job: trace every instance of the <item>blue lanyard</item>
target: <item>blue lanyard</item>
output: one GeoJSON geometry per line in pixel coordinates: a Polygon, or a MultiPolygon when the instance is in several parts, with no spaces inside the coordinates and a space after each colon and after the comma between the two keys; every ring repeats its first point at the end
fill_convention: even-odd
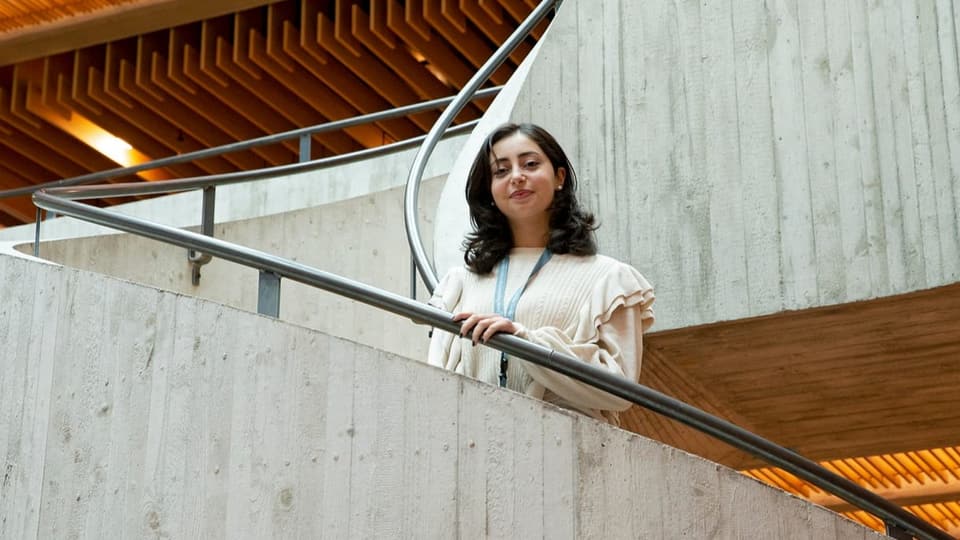
{"type": "MultiPolygon", "coordinates": [[[[505,310],[504,307],[504,299],[509,262],[509,256],[505,256],[498,265],[496,286],[494,298],[494,312],[510,320],[514,320],[516,309],[520,298],[529,284],[535,276],[551,258],[552,254],[549,249],[545,249],[531,271],[525,283],[516,290],[505,310]]],[[[501,352],[499,382],[499,387],[506,387],[508,361],[506,353],[501,352]]]]}

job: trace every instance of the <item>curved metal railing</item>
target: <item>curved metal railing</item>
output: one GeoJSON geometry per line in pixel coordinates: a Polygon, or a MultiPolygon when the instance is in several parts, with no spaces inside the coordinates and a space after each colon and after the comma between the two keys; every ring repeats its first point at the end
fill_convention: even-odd
{"type": "MultiPolygon", "coordinates": [[[[157,159],[138,165],[111,169],[35,185],[0,191],[0,200],[12,197],[29,195],[42,189],[91,184],[102,181],[133,175],[140,172],[190,162],[277,143],[296,138],[300,140],[300,163],[309,162],[309,139],[312,135],[341,130],[351,127],[400,117],[435,109],[448,105],[460,96],[449,96],[387,110],[375,112],[280,133],[157,159]]],[[[493,96],[501,90],[501,86],[480,90],[467,101],[493,96]]],[[[403,144],[416,139],[409,139],[391,144],[403,144]]],[[[266,168],[257,171],[274,171],[277,168],[266,168]]],[[[166,183],[174,180],[166,180],[152,183],[166,183]]],[[[363,154],[362,160],[370,156],[363,154]]]]}
{"type": "MultiPolygon", "coordinates": [[[[696,429],[739,449],[758,457],[883,519],[887,534],[896,538],[953,538],[948,534],[913,514],[855,483],[788,449],[683,402],[639,384],[629,383],[603,372],[584,369],[589,366],[550,350],[546,359],[516,355],[587,383],[696,429]]],[[[438,283],[438,276],[426,254],[419,228],[417,206],[419,187],[425,166],[443,131],[469,101],[471,96],[507,58],[512,51],[549,12],[556,9],[562,0],[544,0],[497,51],[493,54],[447,107],[428,134],[411,167],[405,194],[405,224],[414,265],[431,294],[438,283]]],[[[496,348],[510,354],[535,351],[534,346],[521,346],[524,341],[505,335],[498,343],[490,342],[496,348]]]]}
{"type": "MultiPolygon", "coordinates": [[[[421,136],[373,148],[311,161],[311,136],[355,126],[392,119],[439,108],[449,104],[459,96],[449,96],[376,112],[205,149],[156,159],[142,164],[105,170],[65,179],[0,191],[0,199],[28,195],[43,189],[85,185],[133,175],[141,172],[278,143],[291,139],[299,139],[299,160],[296,164],[193,178],[128,184],[127,196],[171,193],[266,178],[272,176],[297,173],[369,158],[380,154],[414,146],[426,136],[421,136]],[[166,186],[157,190],[156,185],[166,186]]],[[[214,196],[205,191],[201,226],[207,234],[212,235],[214,196]]],[[[196,285],[199,278],[199,267],[209,262],[209,256],[192,252],[187,257],[193,265],[193,280],[196,285]]],[[[34,256],[39,256],[43,211],[38,207],[35,220],[34,245],[34,256]]],[[[494,96],[501,90],[501,85],[477,91],[470,100],[494,96]]],[[[454,130],[446,131],[441,135],[447,136],[476,122],[472,121],[461,124],[454,130]]]]}
{"type": "MultiPolygon", "coordinates": [[[[404,196],[404,222],[414,264],[429,292],[432,293],[438,282],[438,276],[426,254],[419,225],[417,208],[419,197],[420,182],[429,157],[439,141],[440,135],[450,126],[457,115],[472,100],[471,96],[481,91],[480,86],[486,82],[494,71],[505,61],[509,55],[551,11],[557,8],[562,0],[545,0],[539,4],[521,24],[469,80],[444,111],[428,133],[425,141],[416,155],[411,167],[404,196]]],[[[411,292],[415,291],[415,285],[411,285],[411,292]]]]}

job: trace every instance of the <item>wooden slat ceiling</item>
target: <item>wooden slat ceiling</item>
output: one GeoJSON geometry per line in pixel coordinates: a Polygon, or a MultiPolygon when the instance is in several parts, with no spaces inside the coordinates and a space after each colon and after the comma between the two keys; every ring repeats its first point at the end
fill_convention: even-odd
{"type": "MultiPolygon", "coordinates": [[[[0,190],[115,168],[117,164],[85,142],[66,125],[78,118],[128,142],[142,157],[157,158],[451,95],[462,86],[535,5],[533,0],[446,1],[427,0],[359,2],[351,0],[288,0],[29,59],[25,59],[0,67],[0,190]]],[[[425,133],[440,113],[429,112],[314,137],[314,158],[367,148],[425,133]]],[[[296,160],[296,140],[161,170],[153,178],[185,177],[289,163],[296,160]]],[[[35,212],[28,198],[0,200],[0,225],[6,226],[33,221],[35,212]]],[[[503,84],[536,41],[533,36],[493,75],[491,84],[503,84]]],[[[458,122],[479,117],[489,101],[472,104],[458,117],[458,122]]]]}
{"type": "MultiPolygon", "coordinates": [[[[535,0],[213,0],[67,1],[38,0],[30,2],[5,2],[0,9],[0,190],[113,168],[116,164],[62,127],[72,117],[80,116],[122,139],[152,159],[449,95],[458,90],[535,4],[535,0]],[[71,10],[82,15],[56,19],[71,10]]],[[[648,338],[641,381],[794,449],[862,485],[876,490],[949,531],[959,532],[960,360],[960,285],[893,298],[654,334],[648,338]]],[[[754,477],[806,497],[877,528],[879,522],[808,485],[693,430],[635,407],[624,416],[626,428],[742,470],[754,477]]],[[[425,133],[438,113],[424,113],[315,138],[314,156],[336,154],[425,133]]],[[[297,147],[287,144],[227,155],[160,171],[154,178],[202,175],[293,162],[297,147]]],[[[27,198],[0,201],[0,226],[33,221],[34,209],[27,198]]],[[[541,27],[494,76],[492,83],[503,84],[543,31],[541,27]]],[[[483,102],[467,109],[459,120],[478,117],[485,107],[483,102]]]]}
{"type": "MultiPolygon", "coordinates": [[[[960,501],[960,391],[960,283],[933,289],[869,301],[780,314],[652,334],[646,341],[641,383],[699,407],[823,464],[829,469],[904,506],[958,536],[960,501]]],[[[840,511],[871,526],[879,526],[877,520],[780,471],[765,467],[763,462],[675,422],[636,407],[623,417],[628,428],[732,467],[749,470],[750,475],[840,511]]]]}
{"type": "MultiPolygon", "coordinates": [[[[960,475],[960,447],[948,447],[920,451],[824,461],[821,465],[839,475],[847,477],[906,508],[923,519],[934,523],[955,536],[960,535],[960,475]]],[[[883,524],[876,518],[778,468],[762,468],[745,471],[747,475],[805,498],[882,531],[883,524]]]]}
{"type": "Polygon", "coordinates": [[[138,0],[57,0],[53,1],[39,0],[28,2],[0,2],[0,32],[6,32],[47,24],[82,15],[95,14],[95,12],[127,4],[133,4],[138,0]]]}

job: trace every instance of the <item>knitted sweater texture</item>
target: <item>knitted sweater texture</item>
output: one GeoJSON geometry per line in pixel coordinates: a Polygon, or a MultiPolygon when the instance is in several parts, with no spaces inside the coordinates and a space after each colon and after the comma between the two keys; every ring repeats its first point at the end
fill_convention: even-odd
{"type": "MultiPolygon", "coordinates": [[[[636,382],[640,374],[643,332],[653,324],[653,289],[644,277],[633,267],[602,255],[588,256],[555,255],[531,280],[519,300],[514,321],[519,327],[516,335],[537,344],[575,356],[585,362],[636,382]]],[[[629,407],[631,403],[535,364],[511,358],[507,372],[507,385],[510,389],[619,425],[619,412],[629,407]]],[[[500,352],[481,345],[473,346],[469,339],[436,330],[431,341],[428,358],[429,363],[492,384],[497,384],[500,367],[500,352]]],[[[493,313],[497,269],[486,275],[478,275],[464,268],[454,268],[444,276],[429,303],[448,312],[493,313]]],[[[542,248],[515,248],[510,252],[505,294],[505,303],[524,284],[541,253],[542,248]]]]}

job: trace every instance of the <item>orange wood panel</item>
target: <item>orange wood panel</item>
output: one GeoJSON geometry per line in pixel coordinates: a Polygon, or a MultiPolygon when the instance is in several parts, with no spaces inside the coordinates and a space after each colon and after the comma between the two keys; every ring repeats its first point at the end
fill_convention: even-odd
{"type": "MultiPolygon", "coordinates": [[[[147,109],[134,107],[131,102],[115,98],[106,91],[107,81],[119,76],[117,65],[119,61],[117,57],[119,46],[115,43],[107,44],[104,74],[95,68],[90,69],[88,91],[89,96],[111,114],[126,121],[117,123],[123,131],[112,133],[154,159],[178,153],[176,141],[179,130],[147,109]]],[[[192,176],[226,171],[233,168],[222,162],[218,162],[219,166],[210,168],[209,164],[193,163],[173,166],[168,169],[176,174],[165,174],[168,178],[176,176],[192,176]]]]}
{"type": "MultiPolygon", "coordinates": [[[[533,10],[535,6],[531,6],[522,0],[497,0],[510,15],[517,21],[523,21],[533,10]]],[[[550,21],[546,21],[537,25],[531,33],[536,40],[540,39],[550,21]]]]}
{"type": "Polygon", "coordinates": [[[444,18],[458,31],[465,34],[468,30],[466,17],[459,5],[459,0],[441,0],[440,7],[440,11],[444,18]]]}
{"type": "MultiPolygon", "coordinates": [[[[19,225],[34,221],[33,217],[29,218],[18,217],[24,215],[23,210],[15,205],[11,202],[13,199],[6,200],[0,201],[0,227],[7,227],[19,225]]],[[[31,215],[35,217],[35,213],[31,215]]]]}
{"type": "MultiPolygon", "coordinates": [[[[423,0],[424,17],[434,28],[440,34],[452,45],[465,57],[471,62],[474,69],[478,68],[484,64],[495,51],[495,49],[474,33],[458,30],[442,13],[442,0],[423,0]]],[[[513,70],[511,66],[504,63],[493,72],[489,79],[498,84],[505,84],[513,70]]],[[[451,2],[447,7],[452,11],[459,11],[459,6],[451,2]]]]}
{"type": "Polygon", "coordinates": [[[88,15],[94,12],[132,3],[138,2],[139,0],[10,0],[0,3],[0,32],[12,31],[59,21],[83,14],[88,15]]]}
{"type": "MultiPolygon", "coordinates": [[[[493,21],[498,24],[503,24],[505,21],[503,7],[501,3],[497,0],[474,0],[479,7],[484,10],[493,21]]],[[[469,0],[461,0],[461,9],[466,9],[465,4],[473,3],[469,0]]]]}
{"type": "MultiPolygon", "coordinates": [[[[303,76],[303,70],[286,51],[285,40],[296,46],[298,39],[284,39],[291,29],[295,28],[293,21],[296,14],[293,10],[283,10],[272,5],[268,8],[267,21],[267,30],[265,38],[266,52],[269,56],[279,57],[294,62],[293,73],[300,75],[298,79],[301,83],[296,90],[304,90],[299,94],[304,104],[309,104],[326,118],[332,120],[352,117],[363,111],[352,106],[335,93],[330,87],[315,78],[303,76]]],[[[384,131],[374,125],[369,124],[351,128],[345,131],[364,147],[375,146],[384,142],[384,131]]],[[[326,141],[342,135],[338,133],[325,133],[315,136],[321,141],[326,141]]]]}
{"type": "MultiPolygon", "coordinates": [[[[6,213],[20,222],[29,222],[35,220],[36,209],[29,196],[23,196],[4,199],[0,199],[0,212],[6,213]]],[[[0,190],[15,189],[32,183],[26,178],[16,173],[12,170],[2,165],[4,159],[0,158],[0,190]]]]}
{"type": "Polygon", "coordinates": [[[318,32],[317,37],[319,45],[341,62],[375,91],[380,94],[393,105],[404,105],[420,101],[420,97],[398,76],[378,59],[368,52],[360,57],[356,57],[336,40],[334,34],[334,23],[321,13],[318,13],[318,32]]]}
{"type": "MultiPolygon", "coordinates": [[[[246,87],[232,83],[223,88],[200,67],[199,51],[187,44],[184,53],[184,74],[219,100],[228,108],[237,111],[243,111],[243,115],[264,134],[273,134],[292,130],[298,127],[288,116],[283,104],[267,104],[246,87]]],[[[355,145],[342,136],[338,141],[331,142],[334,151],[346,152],[355,145]]],[[[298,152],[298,143],[294,140],[286,140],[280,144],[294,154],[298,152]]]]}
{"type": "MultiPolygon", "coordinates": [[[[116,165],[88,147],[76,147],[82,143],[45,124],[40,133],[21,130],[17,133],[0,137],[0,144],[17,154],[12,161],[4,160],[4,165],[23,176],[39,179],[37,183],[75,177],[99,170],[111,169],[116,165]],[[84,161],[93,160],[102,160],[97,168],[86,169],[81,165],[71,160],[69,156],[81,154],[84,161]]],[[[6,121],[13,116],[0,111],[0,121],[6,121]]],[[[111,205],[125,200],[117,198],[106,199],[111,205]]],[[[0,101],[6,97],[0,91],[0,101]]]]}
{"type": "MultiPolygon", "coordinates": [[[[154,83],[209,122],[217,126],[235,141],[257,138],[266,134],[241,114],[227,106],[216,97],[190,83],[182,70],[184,62],[183,53],[184,44],[182,35],[174,29],[170,31],[170,47],[167,52],[171,55],[166,61],[166,66],[155,65],[156,69],[150,74],[154,83]],[[188,87],[193,87],[193,92],[187,91],[188,87]]],[[[254,148],[252,151],[266,160],[269,165],[287,164],[295,161],[297,157],[294,153],[280,145],[254,148]]]]}
{"type": "Polygon", "coordinates": [[[450,49],[448,45],[441,42],[439,38],[430,39],[429,34],[426,38],[412,26],[405,15],[411,10],[411,4],[402,5],[393,0],[384,0],[387,6],[386,13],[387,26],[398,36],[411,47],[421,53],[426,60],[442,73],[457,87],[463,87],[470,79],[476,71],[455,55],[450,49]]]}
{"type": "MultiPolygon", "coordinates": [[[[429,99],[447,96],[456,93],[454,86],[442,82],[408,52],[397,47],[389,47],[376,37],[371,29],[374,20],[358,8],[354,8],[352,17],[353,27],[352,31],[356,38],[374,53],[424,99],[429,99]]],[[[386,22],[386,13],[381,10],[381,15],[386,22]]]]}
{"type": "MultiPolygon", "coordinates": [[[[418,34],[423,40],[430,41],[432,38],[432,30],[429,24],[424,17],[423,4],[424,0],[406,0],[403,4],[403,12],[402,17],[405,23],[418,34]]],[[[395,0],[386,0],[392,3],[395,0]]]]}
{"type": "Polygon", "coordinates": [[[0,164],[12,171],[19,177],[30,179],[29,185],[25,182],[24,186],[62,179],[64,177],[50,170],[42,164],[32,160],[29,155],[20,151],[16,145],[17,139],[9,135],[0,135],[0,164]]]}
{"type": "Polygon", "coordinates": [[[35,221],[36,212],[36,208],[32,203],[29,197],[14,197],[0,200],[0,225],[6,227],[18,225],[35,221]]]}
{"type": "MultiPolygon", "coordinates": [[[[117,165],[91,148],[62,131],[49,124],[27,110],[27,85],[15,84],[8,107],[0,107],[0,118],[19,132],[10,138],[12,147],[33,161],[52,171],[60,178],[68,178],[85,174],[92,171],[116,167],[117,165]],[[23,118],[33,118],[35,122],[27,122],[23,118]]],[[[36,91],[37,98],[34,102],[39,102],[39,91],[36,91]]]]}
{"type": "MultiPolygon", "coordinates": [[[[8,99],[21,96],[4,111],[15,122],[0,122],[0,133],[15,135],[28,128],[49,130],[51,144],[64,143],[47,154],[77,162],[91,159],[85,145],[59,127],[37,118],[36,112],[65,118],[76,112],[153,157],[182,153],[333,119],[380,110],[451,94],[471,77],[477,64],[531,7],[523,0],[282,0],[260,4],[244,1],[240,11],[190,23],[176,22],[182,26],[89,46],[77,66],[75,51],[47,56],[37,61],[18,61],[19,89],[12,84],[14,66],[0,66],[0,86],[6,87],[8,99]],[[249,29],[256,29],[264,43],[251,46],[249,29]],[[270,63],[268,72],[251,59],[251,53],[270,63]]],[[[324,155],[419,135],[432,125],[440,111],[430,111],[323,136],[335,143],[316,137],[315,152],[324,155]]],[[[296,156],[295,142],[207,159],[169,172],[180,177],[291,162],[296,156]],[[192,168],[195,174],[185,174],[184,168],[192,168]]],[[[479,117],[485,104],[470,104],[457,120],[479,117]]],[[[33,161],[3,145],[3,149],[29,165],[33,161]]],[[[32,164],[42,176],[52,174],[39,165],[32,164]]],[[[514,65],[525,52],[521,50],[510,59],[514,65]]],[[[106,2],[110,0],[63,0],[69,2],[106,2]]],[[[35,134],[26,137],[45,145],[35,134]]]]}
{"type": "Polygon", "coordinates": [[[358,0],[336,0],[335,8],[335,12],[333,20],[334,26],[334,36],[338,43],[345,49],[351,52],[358,58],[365,54],[365,50],[361,43],[353,36],[351,29],[351,20],[354,9],[358,5],[358,0]]]}
{"type": "MultiPolygon", "coordinates": [[[[378,92],[363,80],[362,75],[357,74],[340,61],[344,54],[334,54],[321,46],[319,32],[319,12],[315,1],[306,1],[302,3],[301,23],[298,40],[296,29],[291,25],[285,26],[284,47],[315,75],[360,111],[364,113],[374,112],[388,109],[403,102],[396,102],[378,92]],[[296,47],[297,45],[310,56],[317,58],[323,57],[327,60],[324,65],[309,61],[296,47]]],[[[423,125],[431,119],[429,115],[415,115],[411,118],[386,121],[377,123],[397,140],[418,135],[428,128],[423,125]]],[[[361,46],[364,56],[372,54],[361,46]]],[[[399,96],[403,99],[410,96],[399,96]]]]}
{"type": "MultiPolygon", "coordinates": [[[[116,109],[129,115],[135,124],[153,133],[155,137],[160,138],[169,149],[179,154],[200,150],[206,148],[193,138],[186,135],[181,127],[171,122],[151,109],[140,105],[119,87],[123,70],[133,70],[130,60],[135,58],[137,44],[134,43],[122,48],[109,43],[108,50],[107,68],[104,78],[103,93],[115,101],[123,104],[125,109],[116,109]]],[[[225,173],[236,170],[235,166],[222,157],[215,157],[196,162],[197,166],[213,174],[225,173]]]]}
{"type": "MultiPolygon", "coordinates": [[[[300,25],[298,31],[300,38],[299,46],[309,53],[319,64],[324,65],[334,62],[335,66],[343,67],[324,49],[317,45],[318,21],[318,15],[321,9],[326,7],[322,0],[301,0],[300,5],[300,15],[299,13],[300,25]]],[[[348,78],[355,78],[350,72],[344,69],[344,75],[348,78]]]]}
{"type": "MultiPolygon", "coordinates": [[[[157,87],[151,91],[146,88],[153,86],[150,75],[153,65],[160,62],[159,58],[155,58],[156,47],[160,47],[159,39],[151,39],[151,36],[139,36],[138,41],[136,62],[132,65],[121,62],[118,90],[124,92],[127,96],[180,128],[185,139],[194,139],[201,147],[214,147],[229,143],[233,140],[216,126],[208,122],[178,101],[168,97],[157,87]]],[[[242,169],[254,169],[267,165],[262,158],[248,151],[225,154],[223,159],[242,169]]]]}
{"type": "MultiPolygon", "coordinates": [[[[390,104],[367,86],[357,81],[351,73],[346,73],[347,77],[330,76],[336,70],[346,71],[336,60],[331,58],[326,65],[321,64],[301,46],[302,41],[297,31],[290,23],[284,25],[283,50],[293,58],[309,72],[331,89],[330,103],[336,103],[342,109],[339,118],[345,118],[342,111],[353,110],[352,115],[374,112],[391,108],[390,104]],[[339,91],[331,86],[331,83],[346,87],[356,86],[357,92],[352,95],[343,89],[339,91]],[[345,100],[344,95],[351,96],[345,100]]],[[[379,138],[384,141],[384,132],[393,140],[400,140],[420,135],[423,131],[407,119],[399,118],[393,120],[371,123],[370,127],[377,127],[379,138]]]]}
{"type": "MultiPolygon", "coordinates": [[[[472,22],[478,28],[495,43],[504,43],[518,26],[513,21],[507,22],[502,20],[498,21],[490,16],[489,12],[473,1],[461,0],[459,5],[472,22]]],[[[511,54],[510,59],[518,66],[533,48],[528,42],[522,41],[511,54]]]]}
{"type": "Polygon", "coordinates": [[[22,124],[38,129],[42,127],[44,123],[42,119],[28,112],[21,106],[25,101],[27,96],[35,91],[42,93],[42,85],[43,69],[42,60],[18,64],[13,67],[13,83],[11,87],[11,101],[8,105],[10,114],[18,119],[22,124]]]}
{"type": "MultiPolygon", "coordinates": [[[[212,103],[212,99],[195,100],[183,93],[181,88],[175,84],[167,77],[165,66],[168,61],[161,53],[154,53],[151,64],[150,77],[150,86],[160,89],[165,101],[175,101],[188,110],[188,114],[196,116],[203,123],[214,127],[215,131],[224,134],[225,140],[216,146],[244,139],[236,128],[232,126],[227,117],[218,117],[210,112],[205,106],[212,103]]],[[[258,157],[262,166],[269,166],[283,163],[288,159],[286,150],[278,156],[276,150],[271,151],[264,148],[255,148],[250,151],[258,157]]],[[[138,84],[138,88],[145,88],[138,84]]]]}
{"type": "MultiPolygon", "coordinates": [[[[387,26],[386,11],[386,4],[383,2],[371,2],[369,7],[370,29],[372,33],[386,46],[392,50],[398,46],[398,40],[396,34],[387,26]]],[[[369,47],[372,46],[365,44],[369,47]]]]}

